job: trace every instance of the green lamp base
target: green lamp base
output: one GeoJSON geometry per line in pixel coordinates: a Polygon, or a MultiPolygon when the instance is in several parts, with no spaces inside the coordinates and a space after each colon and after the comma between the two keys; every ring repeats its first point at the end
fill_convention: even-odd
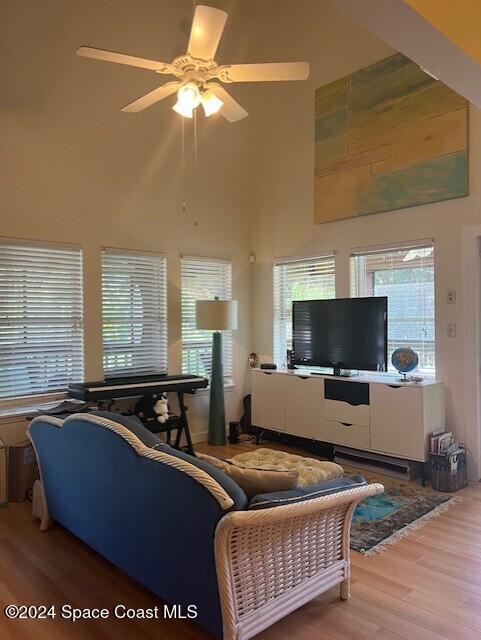
{"type": "Polygon", "coordinates": [[[224,382],[222,352],[222,333],[217,331],[213,333],[212,366],[210,388],[210,405],[209,420],[208,443],[211,445],[224,445],[226,441],[224,390],[224,382]]]}

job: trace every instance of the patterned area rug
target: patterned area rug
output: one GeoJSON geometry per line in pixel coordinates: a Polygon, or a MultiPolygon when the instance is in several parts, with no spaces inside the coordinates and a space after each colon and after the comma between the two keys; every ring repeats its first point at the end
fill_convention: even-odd
{"type": "MultiPolygon", "coordinates": [[[[354,512],[351,530],[351,548],[362,553],[367,556],[376,554],[408,535],[411,531],[424,525],[427,521],[443,512],[462,499],[461,498],[436,492],[429,488],[423,488],[417,483],[400,481],[384,476],[368,477],[369,481],[380,481],[385,487],[385,493],[368,498],[360,503],[354,512]]],[[[346,470],[346,474],[352,470],[346,470]]]]}

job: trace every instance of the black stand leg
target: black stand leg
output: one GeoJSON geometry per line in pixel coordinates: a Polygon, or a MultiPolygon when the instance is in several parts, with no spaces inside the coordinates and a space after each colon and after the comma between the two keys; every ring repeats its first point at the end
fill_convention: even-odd
{"type": "Polygon", "coordinates": [[[264,430],[262,429],[258,429],[255,439],[255,444],[258,445],[261,443],[261,440],[264,433],[264,430]]]}
{"type": "Polygon", "coordinates": [[[424,488],[426,485],[426,464],[425,462],[421,462],[420,465],[420,473],[421,483],[424,488]]]}
{"type": "Polygon", "coordinates": [[[177,433],[175,443],[175,448],[179,449],[182,432],[183,430],[186,436],[187,444],[187,450],[189,454],[194,455],[194,450],[192,441],[190,431],[187,415],[188,408],[184,402],[184,392],[178,392],[178,398],[180,414],[180,424],[177,433]]]}

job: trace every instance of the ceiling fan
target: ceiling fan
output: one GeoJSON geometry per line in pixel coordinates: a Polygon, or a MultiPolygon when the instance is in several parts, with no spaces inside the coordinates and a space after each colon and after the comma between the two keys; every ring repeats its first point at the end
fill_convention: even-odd
{"type": "Polygon", "coordinates": [[[185,117],[192,118],[194,109],[201,103],[206,117],[218,112],[230,122],[235,122],[247,116],[247,112],[215,79],[223,83],[261,81],[305,80],[309,74],[309,64],[305,62],[218,65],[214,59],[228,16],[227,12],[208,6],[198,5],[195,10],[188,47],[188,52],[168,63],[147,59],[81,45],[75,52],[79,56],[147,69],[157,73],[176,76],[177,80],[162,85],[123,107],[122,111],[131,113],[140,111],[177,92],[177,101],[173,108],[176,112],[185,117]]]}

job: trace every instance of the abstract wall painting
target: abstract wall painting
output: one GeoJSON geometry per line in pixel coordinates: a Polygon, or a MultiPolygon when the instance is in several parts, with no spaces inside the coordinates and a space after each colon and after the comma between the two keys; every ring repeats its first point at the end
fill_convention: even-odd
{"type": "Polygon", "coordinates": [[[469,195],[468,174],[468,148],[469,106],[467,101],[441,82],[428,75],[416,64],[399,53],[316,90],[315,101],[315,222],[320,223],[405,208],[469,195]]]}

